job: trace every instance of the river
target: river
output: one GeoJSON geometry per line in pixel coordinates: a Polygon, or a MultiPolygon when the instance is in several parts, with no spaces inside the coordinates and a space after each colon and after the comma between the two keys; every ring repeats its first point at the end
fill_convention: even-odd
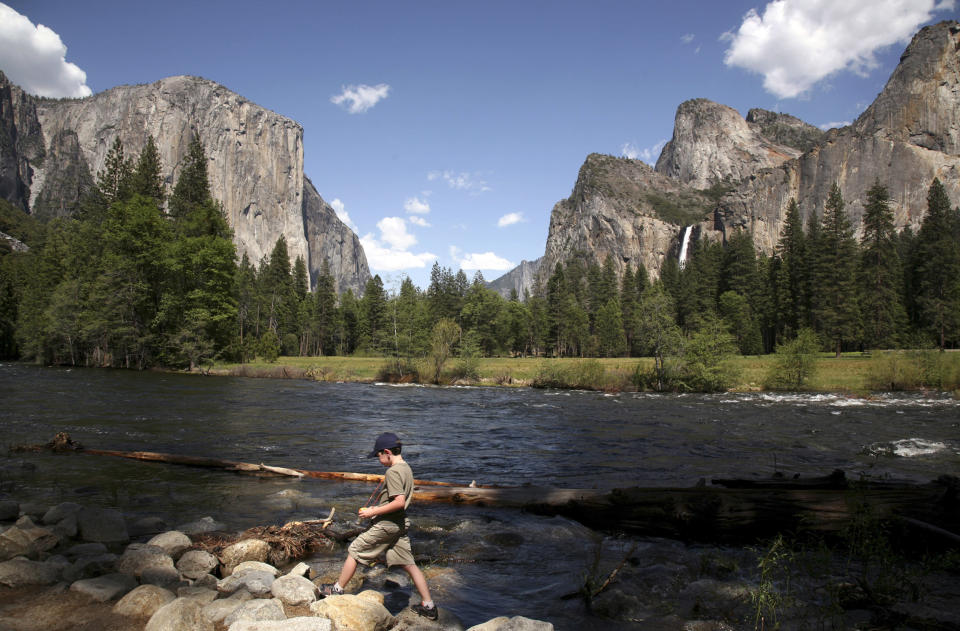
{"type": "MultiPolygon", "coordinates": [[[[849,475],[926,481],[960,468],[960,401],[937,394],[888,394],[869,399],[819,394],[776,394],[664,395],[499,388],[421,387],[194,376],[164,373],[46,368],[8,362],[0,366],[0,428],[3,446],[46,442],[61,430],[90,448],[158,451],[326,471],[383,472],[376,460],[364,458],[378,432],[395,431],[405,441],[404,456],[419,478],[465,483],[554,485],[558,487],[689,486],[710,477],[768,477],[775,472],[821,476],[839,467],[849,475]]],[[[559,629],[618,627],[584,611],[581,601],[559,597],[580,587],[603,541],[602,563],[613,563],[630,545],[650,559],[689,554],[689,548],[671,542],[602,537],[568,520],[486,508],[414,504],[414,545],[417,555],[456,558],[432,574],[436,599],[470,626],[499,615],[521,615],[553,622],[559,629]]],[[[9,454],[5,452],[0,475],[0,495],[49,504],[67,501],[120,507],[129,514],[160,517],[173,525],[210,515],[235,530],[310,516],[324,516],[333,505],[341,516],[355,512],[373,489],[366,484],[244,476],[218,471],[80,455],[9,454]]],[[[653,617],[667,615],[649,602],[643,605],[653,617]]],[[[344,551],[320,562],[337,565],[344,551]]]]}

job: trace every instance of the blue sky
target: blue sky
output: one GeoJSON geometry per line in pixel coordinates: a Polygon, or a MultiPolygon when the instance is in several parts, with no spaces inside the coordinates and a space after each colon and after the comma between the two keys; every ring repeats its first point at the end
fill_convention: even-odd
{"type": "Polygon", "coordinates": [[[676,107],[686,99],[705,97],[745,112],[753,106],[782,111],[824,128],[853,121],[882,89],[911,35],[924,24],[958,17],[952,0],[607,1],[367,2],[182,2],[10,0],[0,6],[0,69],[28,91],[59,96],[80,95],[181,74],[204,76],[304,126],[305,174],[362,238],[372,271],[394,288],[405,274],[425,288],[433,262],[472,275],[477,268],[491,281],[521,262],[543,255],[552,205],[569,195],[582,162],[591,151],[654,161],[671,134],[676,107]]]}

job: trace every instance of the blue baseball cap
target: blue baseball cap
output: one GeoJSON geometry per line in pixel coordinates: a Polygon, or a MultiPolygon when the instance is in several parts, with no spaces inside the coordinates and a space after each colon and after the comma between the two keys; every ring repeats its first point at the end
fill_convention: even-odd
{"type": "Polygon", "coordinates": [[[371,458],[377,457],[379,452],[384,450],[393,448],[402,445],[396,434],[390,432],[386,432],[379,435],[376,440],[374,450],[367,456],[371,458]]]}

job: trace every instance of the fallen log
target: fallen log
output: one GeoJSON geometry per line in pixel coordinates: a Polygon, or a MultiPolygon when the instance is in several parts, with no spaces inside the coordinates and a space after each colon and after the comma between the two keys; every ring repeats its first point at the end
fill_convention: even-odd
{"type": "MultiPolygon", "coordinates": [[[[381,474],[316,471],[226,460],[218,458],[145,451],[129,451],[107,450],[87,448],[74,440],[66,432],[60,432],[48,443],[36,445],[24,445],[13,447],[13,451],[30,451],[34,452],[51,451],[58,453],[80,453],[91,455],[111,456],[150,462],[156,462],[198,467],[217,468],[232,472],[249,473],[261,475],[275,475],[351,481],[374,482],[378,483],[385,477],[381,474]]],[[[415,484],[423,486],[460,486],[455,483],[416,479],[415,484]]]]}
{"type": "MultiPolygon", "coordinates": [[[[960,529],[960,483],[956,477],[944,476],[928,484],[882,481],[849,482],[841,470],[822,477],[763,480],[741,480],[713,479],[711,487],[704,483],[688,488],[629,487],[610,490],[522,486],[463,485],[427,480],[415,480],[417,501],[519,509],[540,515],[568,517],[594,529],[685,540],[739,543],[766,538],[782,532],[838,533],[865,512],[877,520],[902,519],[904,523],[929,534],[936,533],[940,540],[954,542],[960,529]]],[[[50,444],[29,447],[63,452],[115,456],[146,461],[215,468],[259,475],[279,475],[348,481],[381,482],[383,474],[314,471],[175,454],[86,449],[61,432],[50,444]]]]}
{"type": "Polygon", "coordinates": [[[923,523],[929,532],[934,527],[945,540],[960,529],[960,505],[957,498],[957,479],[944,476],[929,484],[888,483],[862,484],[849,488],[731,488],[700,486],[689,488],[653,488],[633,487],[606,491],[591,489],[559,489],[547,487],[461,488],[442,487],[416,489],[416,500],[493,507],[508,507],[548,516],[561,515],[595,529],[684,540],[735,543],[755,541],[788,532],[797,533],[837,534],[856,520],[866,516],[881,521],[903,518],[909,524],[923,523]]]}

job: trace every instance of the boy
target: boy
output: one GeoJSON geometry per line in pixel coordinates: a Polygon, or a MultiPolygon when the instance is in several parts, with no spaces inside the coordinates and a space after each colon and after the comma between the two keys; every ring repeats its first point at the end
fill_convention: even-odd
{"type": "Polygon", "coordinates": [[[369,565],[385,552],[387,566],[400,565],[410,576],[423,602],[410,607],[418,614],[432,620],[438,620],[438,611],[433,602],[424,576],[415,563],[408,534],[409,524],[406,513],[412,498],[414,480],[411,468],[401,457],[402,443],[394,433],[386,432],[377,437],[374,449],[367,457],[377,457],[382,465],[388,468],[384,477],[384,487],[380,492],[375,506],[359,508],[360,519],[372,518],[372,524],[352,542],[348,549],[348,556],[342,568],[338,581],[332,585],[326,584],[321,586],[321,596],[343,594],[343,588],[353,576],[359,564],[369,565]]]}

